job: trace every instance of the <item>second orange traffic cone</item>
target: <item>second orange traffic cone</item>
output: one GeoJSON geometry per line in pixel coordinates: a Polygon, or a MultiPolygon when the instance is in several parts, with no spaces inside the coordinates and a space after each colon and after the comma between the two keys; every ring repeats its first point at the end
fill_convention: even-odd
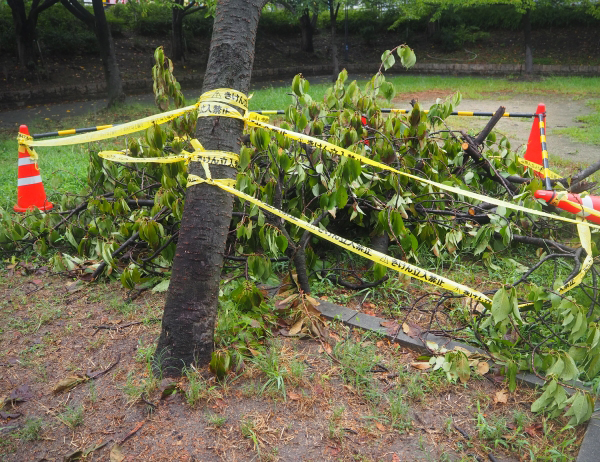
{"type": "MultiPolygon", "coordinates": [[[[49,210],[53,208],[53,204],[47,200],[39,169],[35,161],[30,156],[25,145],[20,144],[18,151],[18,178],[17,203],[14,207],[15,212],[25,212],[36,208],[43,211],[49,210]]],[[[21,125],[19,131],[23,135],[30,136],[27,125],[21,125]]]]}
{"type": "MultiPolygon", "coordinates": [[[[524,158],[541,166],[543,166],[542,144],[542,134],[545,140],[546,109],[545,104],[540,103],[537,108],[529,138],[527,145],[527,149],[524,158]],[[543,114],[543,120],[540,120],[540,114],[543,114]]],[[[545,177],[541,173],[535,172],[535,175],[541,178],[545,177]]]]}

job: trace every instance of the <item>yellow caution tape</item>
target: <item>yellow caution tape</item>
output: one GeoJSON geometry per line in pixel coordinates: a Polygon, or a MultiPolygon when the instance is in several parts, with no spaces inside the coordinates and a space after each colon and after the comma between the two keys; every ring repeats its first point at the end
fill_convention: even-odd
{"type": "Polygon", "coordinates": [[[35,169],[39,170],[37,163],[39,157],[36,151],[25,143],[32,141],[34,137],[22,133],[18,133],[17,138],[18,144],[24,148],[29,155],[31,160],[35,161],[35,169]]]}
{"type": "Polygon", "coordinates": [[[71,145],[103,140],[134,133],[148,128],[155,124],[160,124],[165,123],[197,108],[197,104],[151,116],[100,131],[82,134],[63,138],[25,142],[27,146],[54,146],[71,145]]]}
{"type": "Polygon", "coordinates": [[[295,217],[273,207],[226,184],[226,180],[208,178],[204,179],[195,175],[188,175],[188,186],[204,183],[212,184],[244,200],[248,201],[273,214],[341,247],[375,262],[422,281],[456,293],[470,297],[486,305],[492,304],[490,299],[480,292],[428,271],[341,237],[295,217]]]}
{"type": "Polygon", "coordinates": [[[134,157],[124,154],[128,151],[103,151],[99,153],[99,156],[107,160],[115,162],[126,163],[134,163],[139,162],[148,163],[146,162],[155,163],[171,163],[185,161],[189,158],[185,154],[153,158],[139,157],[134,157]]]}
{"type": "Polygon", "coordinates": [[[588,271],[593,266],[593,260],[591,242],[591,235],[589,227],[585,225],[585,224],[581,218],[581,223],[577,225],[578,232],[581,244],[587,254],[577,275],[570,281],[559,288],[558,291],[560,294],[564,294],[580,284],[588,271]]]}
{"type": "Polygon", "coordinates": [[[539,173],[544,173],[544,170],[546,170],[546,174],[548,178],[555,179],[560,179],[564,177],[548,169],[544,169],[544,167],[536,163],[523,158],[518,157],[518,162],[527,167],[539,173]]]}
{"type": "MultiPolygon", "coordinates": [[[[203,94],[197,104],[107,129],[101,132],[79,135],[65,139],[37,142],[27,139],[22,144],[29,146],[48,146],[80,143],[100,140],[132,133],[149,127],[154,124],[161,124],[193,110],[198,109],[198,117],[220,116],[243,120],[247,125],[264,128],[279,133],[284,136],[324,150],[333,154],[356,159],[363,163],[395,173],[449,192],[512,209],[567,222],[577,224],[582,245],[588,254],[578,275],[558,290],[562,294],[580,284],[592,264],[590,227],[600,228],[600,226],[584,222],[550,214],[439,183],[404,172],[333,144],[271,125],[267,123],[268,117],[247,111],[248,98],[240,92],[228,89],[216,89],[203,94]],[[237,108],[243,109],[243,115],[237,108]]],[[[336,235],[279,210],[234,188],[235,180],[227,179],[212,179],[208,164],[215,163],[236,166],[239,159],[237,154],[218,151],[205,151],[198,140],[190,140],[195,151],[191,153],[184,151],[181,155],[158,158],[136,158],[117,151],[105,151],[99,154],[106,159],[121,162],[157,162],[200,161],[205,171],[205,179],[195,175],[188,175],[188,186],[206,183],[214,185],[256,205],[324,239],[377,263],[422,281],[476,300],[487,306],[491,305],[491,299],[480,292],[428,271],[336,235]]]]}
{"type": "Polygon", "coordinates": [[[187,162],[192,161],[201,161],[210,164],[230,166],[236,168],[239,163],[239,155],[233,152],[229,152],[210,150],[205,150],[198,140],[192,139],[190,142],[194,148],[194,152],[183,151],[178,155],[173,155],[162,157],[155,157],[151,158],[145,157],[133,157],[126,154],[127,151],[101,151],[98,155],[103,158],[111,161],[125,163],[147,162],[154,163],[171,163],[183,161],[187,162]]]}

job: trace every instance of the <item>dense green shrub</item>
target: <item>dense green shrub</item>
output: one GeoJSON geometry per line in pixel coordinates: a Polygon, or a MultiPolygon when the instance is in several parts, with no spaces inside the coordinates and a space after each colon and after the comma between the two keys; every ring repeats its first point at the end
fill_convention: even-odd
{"type": "Polygon", "coordinates": [[[44,53],[63,55],[71,55],[74,53],[98,53],[97,40],[93,31],[61,5],[57,4],[42,13],[39,17],[37,31],[37,35],[44,53]]]}
{"type": "Polygon", "coordinates": [[[15,35],[13,21],[10,8],[4,3],[0,3],[0,53],[5,53],[16,54],[15,35]]]}
{"type": "Polygon", "coordinates": [[[206,17],[204,11],[200,11],[186,17],[183,24],[184,32],[186,34],[186,38],[199,37],[210,37],[212,34],[213,17],[206,17]]]}
{"type": "Polygon", "coordinates": [[[272,12],[262,12],[258,28],[258,33],[265,33],[277,35],[284,35],[301,32],[299,19],[290,12],[286,10],[279,10],[272,12]]]}

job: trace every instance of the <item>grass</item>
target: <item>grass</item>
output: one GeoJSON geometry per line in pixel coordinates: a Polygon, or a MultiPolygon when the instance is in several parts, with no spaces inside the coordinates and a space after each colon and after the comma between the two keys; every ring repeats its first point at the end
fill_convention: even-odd
{"type": "Polygon", "coordinates": [[[76,406],[72,407],[68,405],[62,413],[57,415],[57,419],[71,429],[74,429],[79,426],[83,424],[84,418],[84,410],[83,406],[76,406]]]}
{"type": "Polygon", "coordinates": [[[584,125],[580,127],[571,127],[558,129],[554,130],[554,133],[567,135],[576,141],[588,144],[596,145],[600,146],[600,99],[594,99],[586,102],[586,105],[591,107],[593,111],[591,114],[578,117],[576,120],[584,125]]]}
{"type": "Polygon", "coordinates": [[[40,439],[43,428],[43,420],[40,418],[27,418],[23,426],[17,433],[18,438],[24,441],[36,441],[40,439]]]}

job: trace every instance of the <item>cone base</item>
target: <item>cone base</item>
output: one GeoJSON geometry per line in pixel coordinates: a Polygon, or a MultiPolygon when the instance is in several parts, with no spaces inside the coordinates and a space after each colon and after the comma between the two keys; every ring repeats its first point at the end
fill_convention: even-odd
{"type": "Polygon", "coordinates": [[[12,208],[15,212],[24,213],[31,210],[38,209],[41,211],[46,211],[50,210],[55,206],[50,202],[46,202],[43,206],[39,207],[40,206],[33,205],[26,207],[22,207],[18,205],[16,205],[12,208]]]}

